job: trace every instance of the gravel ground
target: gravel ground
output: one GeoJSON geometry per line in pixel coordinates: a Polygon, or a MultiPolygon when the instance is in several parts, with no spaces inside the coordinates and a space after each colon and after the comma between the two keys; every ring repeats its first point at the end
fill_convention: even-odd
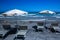
{"type": "MultiPolygon", "coordinates": [[[[25,39],[26,40],[60,40],[60,33],[52,33],[46,30],[47,31],[41,32],[35,32],[35,31],[30,29],[29,31],[28,29],[27,36],[25,39]]],[[[10,35],[5,39],[3,40],[13,40],[13,39],[15,35],[15,34],[11,35],[10,35]]]]}

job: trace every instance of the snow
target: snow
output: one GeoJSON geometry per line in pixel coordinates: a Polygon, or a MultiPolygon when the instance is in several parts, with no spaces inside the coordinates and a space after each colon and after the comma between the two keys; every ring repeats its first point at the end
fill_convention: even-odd
{"type": "Polygon", "coordinates": [[[45,21],[47,19],[39,19],[41,20],[37,19],[32,19],[34,20],[30,19],[28,20],[19,20],[22,21],[45,21]]]}
{"type": "Polygon", "coordinates": [[[44,10],[38,13],[44,13],[55,14],[55,12],[48,10],[44,10]]]}
{"type": "Polygon", "coordinates": [[[8,16],[17,15],[27,15],[29,13],[21,10],[15,9],[13,10],[11,10],[4,13],[2,14],[7,14],[8,16]]]}

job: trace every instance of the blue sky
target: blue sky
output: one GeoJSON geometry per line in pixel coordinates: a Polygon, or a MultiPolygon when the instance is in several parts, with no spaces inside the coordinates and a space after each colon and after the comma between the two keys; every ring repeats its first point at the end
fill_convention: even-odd
{"type": "Polygon", "coordinates": [[[0,12],[10,10],[14,9],[18,9],[26,11],[31,11],[29,12],[34,11],[32,12],[36,11],[47,10],[57,11],[60,11],[60,0],[0,0],[0,12]]]}

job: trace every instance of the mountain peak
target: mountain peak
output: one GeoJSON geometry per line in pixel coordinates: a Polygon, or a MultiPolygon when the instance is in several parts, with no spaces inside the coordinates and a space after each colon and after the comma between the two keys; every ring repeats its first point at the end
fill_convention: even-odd
{"type": "Polygon", "coordinates": [[[44,10],[38,13],[43,13],[46,14],[44,13],[49,14],[55,14],[55,12],[48,10],[44,10]]]}
{"type": "Polygon", "coordinates": [[[24,15],[25,13],[25,15],[29,13],[21,10],[15,9],[12,10],[8,11],[2,14],[12,15],[10,16],[15,15],[24,15]]]}

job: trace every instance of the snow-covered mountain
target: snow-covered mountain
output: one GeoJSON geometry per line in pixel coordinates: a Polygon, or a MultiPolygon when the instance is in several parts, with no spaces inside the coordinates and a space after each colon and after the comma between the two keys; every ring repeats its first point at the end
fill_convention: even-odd
{"type": "Polygon", "coordinates": [[[57,14],[55,12],[48,10],[44,10],[38,13],[49,14],[57,14]]]}
{"type": "Polygon", "coordinates": [[[16,16],[21,15],[27,15],[29,13],[21,10],[15,9],[13,10],[11,10],[4,13],[2,14],[5,14],[9,16],[18,15],[16,16]]]}

